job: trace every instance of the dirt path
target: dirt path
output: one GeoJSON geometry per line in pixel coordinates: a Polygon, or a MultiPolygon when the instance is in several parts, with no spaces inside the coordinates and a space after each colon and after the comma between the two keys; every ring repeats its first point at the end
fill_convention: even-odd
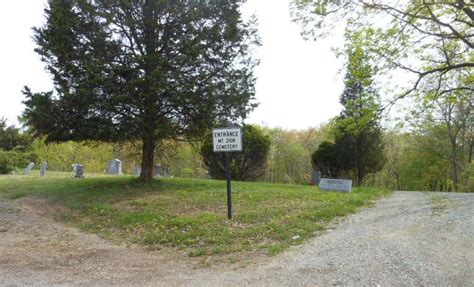
{"type": "Polygon", "coordinates": [[[143,286],[219,286],[252,285],[259,286],[370,285],[474,285],[474,194],[450,194],[407,192],[397,192],[392,197],[380,200],[375,206],[349,217],[333,229],[303,245],[270,259],[239,269],[218,266],[203,268],[193,259],[163,251],[149,252],[136,247],[119,246],[97,237],[63,225],[52,220],[44,206],[36,208],[36,202],[0,200],[0,286],[12,286],[21,285],[99,286],[110,285],[143,286]],[[37,213],[41,209],[45,214],[37,213]]]}

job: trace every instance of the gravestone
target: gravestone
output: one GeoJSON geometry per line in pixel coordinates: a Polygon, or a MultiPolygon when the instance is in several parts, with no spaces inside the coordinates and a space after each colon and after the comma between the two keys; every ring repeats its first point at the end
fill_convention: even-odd
{"type": "Polygon", "coordinates": [[[322,178],[319,183],[319,190],[324,191],[330,191],[347,192],[351,192],[352,190],[352,180],[336,179],[332,179],[322,178]]]}
{"type": "Polygon", "coordinates": [[[170,177],[169,167],[168,169],[168,167],[164,167],[163,170],[163,177],[170,177]]]}
{"type": "Polygon", "coordinates": [[[133,170],[134,175],[139,176],[141,175],[141,167],[135,166],[133,170]]]}
{"type": "Polygon", "coordinates": [[[24,171],[24,175],[28,176],[30,173],[34,165],[34,162],[30,162],[27,167],[26,167],[24,171]]]}
{"type": "Polygon", "coordinates": [[[84,178],[84,168],[82,164],[75,164],[75,169],[74,167],[75,173],[74,178],[84,178]]]}
{"type": "Polygon", "coordinates": [[[155,176],[161,176],[161,165],[159,164],[158,163],[155,167],[154,177],[155,176]]]}
{"type": "Polygon", "coordinates": [[[312,179],[311,183],[315,185],[319,185],[321,178],[321,172],[316,170],[313,170],[312,173],[312,179]]]}
{"type": "Polygon", "coordinates": [[[116,159],[113,159],[109,161],[107,167],[107,174],[112,175],[120,175],[122,172],[122,163],[120,160],[116,159]]]}
{"type": "Polygon", "coordinates": [[[40,166],[40,176],[44,176],[46,175],[46,171],[48,166],[47,162],[42,162],[40,166]]]}

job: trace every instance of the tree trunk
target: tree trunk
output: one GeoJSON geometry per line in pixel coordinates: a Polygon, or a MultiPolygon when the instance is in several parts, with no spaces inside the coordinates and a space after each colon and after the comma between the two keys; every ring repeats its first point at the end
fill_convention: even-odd
{"type": "Polygon", "coordinates": [[[153,137],[147,135],[143,137],[142,158],[142,168],[140,176],[140,179],[145,182],[149,182],[153,179],[154,163],[154,157],[155,141],[153,137]]]}
{"type": "Polygon", "coordinates": [[[472,160],[474,148],[474,141],[472,140],[470,140],[469,145],[468,149],[469,148],[468,162],[469,164],[472,163],[472,160]]]}
{"type": "Polygon", "coordinates": [[[364,179],[365,175],[361,167],[358,167],[357,170],[357,186],[361,186],[364,179]]]}
{"type": "Polygon", "coordinates": [[[397,190],[400,191],[402,189],[401,186],[400,176],[398,172],[395,173],[395,174],[397,186],[397,190]]]}
{"type": "Polygon", "coordinates": [[[453,187],[454,191],[457,191],[458,189],[459,180],[458,171],[457,148],[456,150],[457,144],[456,139],[452,136],[450,136],[451,146],[451,155],[450,159],[452,167],[452,171],[453,187]]]}

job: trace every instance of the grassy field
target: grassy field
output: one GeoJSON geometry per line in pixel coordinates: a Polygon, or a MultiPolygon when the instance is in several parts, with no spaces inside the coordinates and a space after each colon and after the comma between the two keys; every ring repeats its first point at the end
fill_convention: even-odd
{"type": "Polygon", "coordinates": [[[58,207],[58,219],[109,239],[140,244],[155,249],[170,247],[183,250],[191,256],[226,254],[237,252],[263,252],[271,255],[276,254],[295,244],[299,244],[319,230],[324,230],[330,220],[355,212],[359,207],[367,205],[389,192],[367,188],[357,188],[350,194],[327,192],[320,192],[313,186],[236,182],[232,182],[234,210],[234,219],[230,222],[226,217],[226,186],[224,181],[193,179],[164,178],[145,184],[130,176],[111,177],[103,176],[95,176],[82,179],[71,179],[70,175],[49,173],[45,178],[33,175],[29,177],[15,176],[0,176],[0,197],[15,199],[25,196],[37,196],[45,199],[53,206],[58,207]]]}

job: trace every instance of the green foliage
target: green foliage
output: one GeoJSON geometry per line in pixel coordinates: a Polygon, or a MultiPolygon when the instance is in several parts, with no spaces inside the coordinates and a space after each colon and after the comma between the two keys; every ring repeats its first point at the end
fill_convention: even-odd
{"type": "MultiPolygon", "coordinates": [[[[432,90],[431,85],[425,86],[426,81],[431,81],[438,84],[441,92],[464,91],[474,92],[472,82],[461,82],[454,87],[448,87],[450,82],[461,75],[472,74],[474,49],[473,33],[474,7],[471,1],[366,1],[348,0],[344,1],[334,0],[323,1],[317,0],[293,0],[293,18],[302,25],[304,35],[318,39],[332,32],[345,23],[348,28],[355,31],[363,29],[370,31],[370,37],[365,38],[363,44],[378,70],[388,72],[395,70],[402,70],[412,74],[416,80],[406,84],[394,100],[404,97],[410,94],[415,95],[420,91],[426,92],[432,90]]],[[[354,39],[350,34],[345,36],[349,43],[354,39]]],[[[385,84],[390,85],[391,80],[387,76],[385,84]]]]}
{"type": "Polygon", "coordinates": [[[37,160],[37,156],[35,152],[31,152],[25,153],[27,152],[7,151],[0,151],[0,174],[7,174],[13,172],[17,168],[25,168],[29,162],[34,162],[37,160]]]}
{"type": "Polygon", "coordinates": [[[413,126],[411,132],[393,131],[389,132],[385,137],[386,147],[385,151],[387,162],[383,170],[376,175],[375,181],[375,185],[381,187],[399,190],[442,191],[446,192],[449,191],[474,192],[473,184],[474,176],[473,164],[469,164],[469,143],[465,142],[457,147],[460,181],[457,189],[454,188],[454,182],[452,178],[451,153],[451,144],[447,132],[446,126],[433,119],[422,121],[418,115],[416,119],[417,126],[413,126]]]}
{"type": "Polygon", "coordinates": [[[32,150],[38,157],[39,162],[46,161],[48,164],[48,169],[55,171],[71,171],[71,165],[74,163],[79,163],[84,165],[86,172],[104,172],[109,160],[116,157],[114,153],[112,144],[96,142],[75,142],[71,141],[59,143],[46,143],[44,138],[37,138],[32,144],[32,150]]]}
{"type": "Polygon", "coordinates": [[[340,175],[343,170],[343,167],[338,157],[338,153],[336,144],[329,142],[325,141],[319,146],[317,150],[313,153],[311,157],[313,168],[320,171],[323,177],[336,178],[340,175]]]}
{"type": "Polygon", "coordinates": [[[181,141],[168,140],[160,142],[155,150],[157,161],[163,167],[167,167],[173,176],[182,177],[201,177],[205,176],[206,171],[203,167],[203,163],[201,153],[200,154],[199,142],[191,142],[181,141]]]}
{"type": "Polygon", "coordinates": [[[273,255],[314,236],[314,232],[325,229],[327,224],[333,219],[356,212],[358,208],[369,204],[376,199],[388,194],[387,191],[365,188],[357,188],[350,194],[321,192],[312,186],[286,185],[261,183],[237,182],[233,183],[234,217],[232,221],[227,220],[225,200],[225,181],[186,179],[175,178],[155,180],[148,183],[142,183],[130,177],[88,177],[81,180],[77,180],[59,175],[55,178],[34,176],[26,178],[0,177],[0,196],[12,198],[27,195],[39,195],[48,200],[52,207],[58,207],[58,217],[82,229],[116,240],[136,243],[155,249],[170,247],[185,251],[191,256],[208,256],[246,252],[264,252],[273,255]],[[298,241],[291,238],[295,236],[299,236],[298,241]]]}
{"type": "Polygon", "coordinates": [[[35,51],[39,54],[53,78],[56,92],[33,93],[26,86],[24,90],[26,110],[23,115],[25,121],[37,135],[47,135],[47,141],[82,141],[86,140],[111,141],[140,140],[143,146],[141,179],[151,181],[154,164],[154,151],[157,144],[166,139],[181,139],[198,135],[218,121],[229,119],[237,120],[245,117],[254,106],[254,84],[253,69],[257,62],[252,57],[252,49],[259,44],[254,21],[242,22],[240,12],[241,0],[210,1],[160,1],[156,0],[134,1],[74,1],[50,0],[45,10],[46,22],[44,26],[34,28],[35,51]]]}
{"type": "MultiPolygon", "coordinates": [[[[80,142],[75,142],[71,141],[58,143],[47,143],[44,138],[38,138],[33,141],[31,148],[34,153],[38,155],[39,161],[48,161],[48,170],[55,171],[71,171],[71,164],[76,163],[80,163],[84,165],[87,173],[102,173],[105,171],[108,161],[113,158],[119,158],[122,162],[122,169],[124,173],[132,173],[134,167],[140,166],[141,154],[141,143],[132,143],[128,142],[114,143],[107,143],[90,141],[80,142]]],[[[170,173],[175,176],[182,177],[202,177],[206,171],[202,167],[202,162],[200,154],[192,145],[186,142],[169,140],[161,142],[155,149],[156,158],[156,162],[169,168],[170,173]]]]}
{"type": "Polygon", "coordinates": [[[20,129],[16,128],[13,126],[7,126],[6,119],[2,118],[0,120],[0,150],[4,150],[9,151],[13,150],[18,151],[26,151],[29,147],[31,143],[31,140],[27,134],[21,133],[20,129]]]}
{"type": "Polygon", "coordinates": [[[30,161],[35,161],[36,155],[32,152],[25,152],[30,149],[31,141],[30,137],[26,133],[22,133],[19,129],[12,126],[7,126],[6,119],[2,118],[0,120],[0,174],[9,174],[17,168],[25,168],[30,161]]]}
{"type": "Polygon", "coordinates": [[[309,128],[305,130],[284,130],[280,128],[265,129],[265,133],[269,135],[272,143],[269,155],[267,172],[264,180],[269,182],[290,183],[309,183],[311,180],[311,174],[312,170],[310,156],[320,143],[330,138],[331,130],[333,124],[329,123],[316,128],[309,128]]]}
{"type": "Polygon", "coordinates": [[[14,168],[8,161],[3,155],[0,155],[0,174],[7,174],[11,173],[14,169],[14,168]]]}
{"type": "Polygon", "coordinates": [[[465,176],[466,180],[465,178],[466,185],[465,183],[464,191],[469,192],[474,192],[474,164],[472,161],[467,167],[467,171],[465,176]]]}
{"type": "Polygon", "coordinates": [[[382,131],[379,125],[379,97],[373,86],[373,78],[374,71],[362,45],[362,41],[370,31],[353,32],[353,41],[345,48],[348,55],[347,71],[345,78],[345,88],[339,100],[344,108],[340,116],[335,120],[334,143],[326,142],[317,149],[312,156],[313,166],[320,170],[324,176],[336,177],[340,175],[342,171],[346,174],[353,177],[358,186],[362,183],[367,174],[379,171],[383,166],[384,161],[382,136],[382,131]]]}
{"type": "MultiPolygon", "coordinates": [[[[241,152],[231,153],[230,168],[233,179],[247,181],[251,181],[259,179],[264,176],[267,163],[267,158],[270,148],[271,142],[269,137],[265,135],[262,130],[254,126],[248,125],[244,125],[242,128],[243,140],[243,151],[241,152]]],[[[226,179],[225,166],[225,153],[217,153],[213,152],[212,134],[209,134],[204,140],[201,152],[203,159],[204,166],[207,168],[212,178],[219,179],[226,179]]]]}

